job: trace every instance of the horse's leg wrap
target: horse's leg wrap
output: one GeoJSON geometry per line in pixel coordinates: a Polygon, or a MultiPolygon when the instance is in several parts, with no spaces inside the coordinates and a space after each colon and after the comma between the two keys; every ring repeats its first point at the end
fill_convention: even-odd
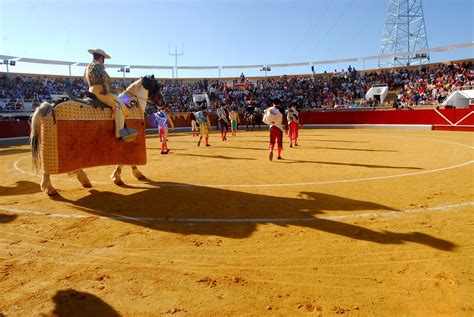
{"type": "Polygon", "coordinates": [[[40,185],[41,186],[41,190],[47,194],[48,196],[52,196],[58,194],[57,190],[52,186],[49,174],[43,174],[43,176],[40,185]]]}
{"type": "Polygon", "coordinates": [[[76,174],[77,178],[81,184],[84,188],[91,188],[92,186],[90,181],[85,173],[82,169],[78,170],[77,169],[76,174]]]}
{"type": "Polygon", "coordinates": [[[111,178],[113,182],[117,185],[122,185],[124,184],[122,180],[121,179],[121,174],[122,166],[120,165],[118,166],[117,166],[113,173],[112,172],[111,178]]]}
{"type": "Polygon", "coordinates": [[[79,181],[83,187],[87,188],[91,188],[92,186],[87,176],[83,170],[81,169],[73,171],[69,172],[68,171],[68,176],[76,176],[79,181]]]}
{"type": "Polygon", "coordinates": [[[147,178],[138,170],[137,166],[132,166],[132,175],[139,180],[143,180],[147,178]]]}

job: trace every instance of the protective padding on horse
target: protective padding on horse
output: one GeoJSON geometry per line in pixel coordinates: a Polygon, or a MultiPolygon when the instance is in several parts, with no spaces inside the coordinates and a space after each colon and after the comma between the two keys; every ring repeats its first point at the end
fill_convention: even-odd
{"type": "MultiPolygon", "coordinates": [[[[61,120],[108,120],[113,118],[113,113],[111,109],[107,108],[103,109],[95,108],[89,105],[83,105],[79,103],[71,101],[66,101],[56,106],[54,111],[56,119],[61,120]]],[[[140,109],[136,107],[128,108],[129,117],[128,115],[127,119],[143,119],[144,115],[140,109]]]]}
{"type": "Polygon", "coordinates": [[[57,139],[57,127],[54,123],[52,117],[46,117],[41,119],[41,139],[42,137],[40,152],[42,169],[43,173],[52,174],[56,174],[58,170],[59,162],[58,162],[57,139]]]}
{"type": "Polygon", "coordinates": [[[127,126],[136,130],[139,134],[134,142],[123,142],[115,137],[114,120],[110,109],[101,110],[88,106],[81,107],[78,103],[65,103],[64,108],[62,104],[58,105],[54,112],[54,118],[49,116],[42,119],[42,134],[41,155],[43,174],[54,174],[65,173],[79,169],[96,166],[113,165],[146,165],[145,125],[143,119],[143,115],[138,108],[130,109],[131,118],[126,120],[127,126]]]}

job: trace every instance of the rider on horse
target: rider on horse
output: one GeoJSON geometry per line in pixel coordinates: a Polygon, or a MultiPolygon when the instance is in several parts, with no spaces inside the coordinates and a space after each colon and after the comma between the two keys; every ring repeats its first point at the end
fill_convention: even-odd
{"type": "Polygon", "coordinates": [[[247,105],[245,109],[245,112],[249,114],[251,114],[255,112],[255,110],[254,101],[251,99],[247,101],[247,105]]]}
{"type": "Polygon", "coordinates": [[[104,63],[105,59],[109,59],[112,58],[101,49],[90,49],[87,51],[93,55],[93,60],[87,67],[84,75],[85,79],[89,86],[89,91],[95,95],[99,101],[111,107],[114,113],[115,123],[115,136],[120,139],[131,139],[138,134],[136,130],[129,128],[125,128],[125,118],[129,115],[128,110],[124,103],[115,95],[111,93],[110,84],[110,78],[105,70],[104,63]]]}

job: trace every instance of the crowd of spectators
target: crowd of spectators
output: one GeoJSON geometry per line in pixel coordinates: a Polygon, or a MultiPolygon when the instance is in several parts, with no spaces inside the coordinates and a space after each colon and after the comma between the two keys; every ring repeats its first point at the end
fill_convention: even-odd
{"type": "MultiPolygon", "coordinates": [[[[383,106],[396,107],[409,107],[417,105],[440,105],[453,90],[461,87],[474,85],[474,71],[473,66],[471,62],[462,64],[450,63],[418,68],[404,69],[392,69],[387,71],[367,72],[359,72],[350,65],[346,71],[327,73],[310,77],[293,77],[285,76],[255,81],[246,80],[247,85],[235,85],[220,81],[206,81],[192,82],[170,81],[164,82],[164,96],[174,112],[192,111],[196,109],[192,101],[192,92],[199,91],[204,91],[208,93],[213,107],[221,103],[225,103],[232,108],[242,109],[249,105],[261,108],[269,107],[269,100],[279,98],[287,105],[293,104],[301,109],[309,111],[324,108],[342,108],[375,107],[381,105],[374,99],[365,100],[365,95],[372,84],[386,84],[392,92],[396,93],[396,98],[383,106]]],[[[240,80],[235,80],[234,84],[243,82],[241,74],[240,80]]]]}
{"type": "Polygon", "coordinates": [[[454,90],[461,87],[474,86],[474,70],[471,63],[461,64],[457,64],[439,65],[439,66],[423,68],[420,72],[407,72],[395,77],[397,80],[396,85],[403,87],[399,92],[397,98],[402,104],[404,103],[409,106],[414,105],[424,105],[439,104],[443,102],[446,97],[454,90]]]}
{"type": "MultiPolygon", "coordinates": [[[[461,64],[448,63],[414,68],[384,70],[369,72],[361,72],[350,66],[345,70],[304,77],[284,76],[252,81],[242,75],[232,83],[214,80],[187,81],[165,80],[161,82],[163,95],[172,112],[184,112],[198,110],[193,102],[192,93],[205,92],[209,94],[212,109],[223,103],[239,111],[248,106],[264,108],[269,106],[269,100],[279,98],[287,105],[292,104],[305,111],[330,108],[379,107],[375,100],[365,100],[364,96],[373,83],[386,84],[397,97],[382,106],[409,107],[416,105],[438,105],[456,88],[474,85],[474,72],[472,62],[461,64]]],[[[58,95],[72,95],[79,98],[88,87],[84,79],[45,76],[41,77],[23,76],[16,76],[6,80],[0,90],[0,100],[12,110],[21,109],[23,101],[28,100],[38,105],[43,100],[49,101],[58,95]]],[[[131,79],[124,80],[112,80],[112,87],[119,91],[133,82],[131,79]]]]}

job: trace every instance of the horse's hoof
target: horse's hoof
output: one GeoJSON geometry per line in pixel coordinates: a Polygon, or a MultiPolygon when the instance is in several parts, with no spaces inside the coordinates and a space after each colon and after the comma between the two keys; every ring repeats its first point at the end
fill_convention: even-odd
{"type": "Polygon", "coordinates": [[[91,183],[82,183],[82,186],[85,188],[91,188],[92,187],[91,183]]]}
{"type": "MultiPolygon", "coordinates": [[[[133,171],[132,169],[132,174],[135,178],[139,180],[143,180],[147,178],[142,174],[142,173],[138,171],[133,171]]],[[[162,154],[165,152],[161,152],[162,154]]]]}
{"type": "Polygon", "coordinates": [[[124,184],[124,182],[120,179],[112,179],[115,184],[119,186],[125,185],[124,184]]]}
{"type": "Polygon", "coordinates": [[[58,194],[58,191],[57,190],[53,188],[54,189],[48,189],[44,190],[47,195],[51,197],[52,196],[54,196],[58,194]]]}

